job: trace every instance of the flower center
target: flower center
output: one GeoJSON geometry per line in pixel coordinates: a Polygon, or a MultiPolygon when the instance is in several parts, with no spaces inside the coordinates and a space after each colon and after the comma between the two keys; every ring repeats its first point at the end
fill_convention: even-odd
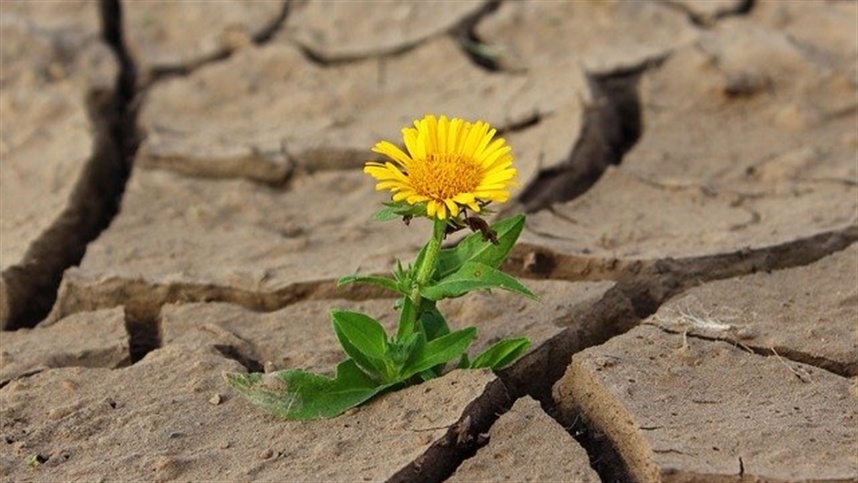
{"type": "Polygon", "coordinates": [[[458,154],[446,153],[431,153],[423,162],[411,163],[408,175],[415,189],[419,193],[437,200],[449,199],[459,194],[470,192],[478,187],[482,179],[482,171],[479,165],[473,160],[458,154]]]}

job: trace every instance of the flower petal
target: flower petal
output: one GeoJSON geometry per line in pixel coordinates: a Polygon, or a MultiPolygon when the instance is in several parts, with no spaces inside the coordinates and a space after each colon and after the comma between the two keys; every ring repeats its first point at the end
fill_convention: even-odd
{"type": "Polygon", "coordinates": [[[477,145],[477,147],[474,151],[474,159],[480,158],[482,153],[485,149],[496,133],[496,129],[492,128],[488,130],[488,132],[484,134],[477,145]]]}
{"type": "Polygon", "coordinates": [[[427,216],[432,217],[436,215],[437,206],[437,202],[434,200],[430,200],[427,204],[427,216]]]}
{"type": "Polygon", "coordinates": [[[459,208],[458,206],[453,200],[449,199],[445,199],[444,202],[447,208],[449,209],[451,218],[452,217],[454,217],[458,216],[459,212],[459,208]]]}
{"type": "Polygon", "coordinates": [[[442,115],[438,121],[437,130],[437,149],[439,153],[445,153],[449,152],[448,145],[447,143],[448,139],[449,130],[448,121],[447,117],[442,115]]]}
{"type": "Polygon", "coordinates": [[[411,161],[411,158],[398,147],[387,141],[381,141],[374,146],[372,150],[374,152],[387,156],[398,163],[402,167],[406,169],[411,161]]]}
{"type": "Polygon", "coordinates": [[[412,159],[425,159],[425,146],[417,141],[419,136],[418,130],[413,128],[404,128],[402,131],[404,143],[412,159]]]}

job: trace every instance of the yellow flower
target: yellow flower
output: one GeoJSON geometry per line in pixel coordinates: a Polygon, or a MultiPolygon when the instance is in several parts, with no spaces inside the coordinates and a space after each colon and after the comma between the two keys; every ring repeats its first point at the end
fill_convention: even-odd
{"type": "Polygon", "coordinates": [[[391,161],[378,162],[369,161],[363,171],[378,180],[376,190],[391,190],[393,202],[405,200],[409,204],[414,205],[425,202],[427,216],[442,219],[458,216],[461,208],[466,207],[475,212],[480,212],[480,202],[506,202],[509,198],[509,189],[518,185],[515,181],[517,170],[512,168],[513,158],[503,138],[493,139],[497,131],[482,121],[466,122],[461,119],[428,115],[414,122],[414,128],[404,128],[402,132],[407,154],[389,141],[381,141],[374,146],[373,152],[387,156],[391,161]]]}

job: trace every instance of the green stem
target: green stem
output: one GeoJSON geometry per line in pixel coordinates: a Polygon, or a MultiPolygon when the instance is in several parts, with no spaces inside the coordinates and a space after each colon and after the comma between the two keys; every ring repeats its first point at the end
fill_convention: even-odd
{"type": "Polygon", "coordinates": [[[410,294],[403,304],[397,335],[398,340],[402,340],[417,330],[422,330],[417,321],[422,300],[419,290],[427,284],[436,268],[438,255],[446,230],[446,221],[435,218],[432,237],[426,246],[424,255],[419,266],[415,267],[416,271],[415,284],[410,294]]]}
{"type": "Polygon", "coordinates": [[[430,278],[435,270],[440,249],[446,229],[446,221],[435,218],[434,221],[433,234],[427,246],[426,252],[421,265],[417,269],[416,284],[421,288],[428,283],[430,278]]]}

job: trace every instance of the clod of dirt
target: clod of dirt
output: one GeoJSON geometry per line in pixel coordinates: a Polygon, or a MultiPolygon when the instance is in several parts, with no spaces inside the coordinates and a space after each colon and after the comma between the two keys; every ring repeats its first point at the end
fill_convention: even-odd
{"type": "Polygon", "coordinates": [[[394,254],[403,258],[415,253],[426,236],[419,223],[405,229],[399,224],[370,221],[379,199],[362,181],[363,173],[322,173],[303,180],[289,191],[265,189],[243,180],[188,179],[169,172],[140,170],[132,176],[124,198],[122,212],[99,238],[90,245],[80,266],[67,271],[51,320],[79,311],[130,303],[156,314],[161,304],[176,301],[222,300],[262,310],[277,309],[326,287],[328,298],[335,294],[332,281],[347,272],[384,273],[391,269],[394,254]],[[343,243],[350,245],[350,250],[342,250],[343,243]],[[330,202],[336,192],[337,203],[330,202]]]}
{"type": "Polygon", "coordinates": [[[855,329],[855,322],[858,318],[858,286],[855,281],[858,270],[858,243],[810,265],[768,273],[762,273],[705,284],[690,290],[681,297],[670,301],[645,322],[675,333],[721,340],[744,346],[764,355],[778,355],[828,370],[845,377],[858,376],[858,334],[855,329]]]}
{"type": "Polygon", "coordinates": [[[488,436],[488,444],[480,449],[474,457],[466,460],[446,482],[488,481],[556,481],[595,482],[601,481],[596,473],[590,468],[587,454],[563,428],[543,411],[538,402],[527,396],[518,400],[510,410],[502,415],[492,427],[488,436]]]}
{"type": "Polygon", "coordinates": [[[457,23],[484,8],[488,1],[453,2],[440,9],[435,5],[407,0],[395,0],[384,2],[358,2],[344,3],[332,9],[330,5],[323,2],[310,2],[295,9],[277,39],[294,41],[308,51],[314,59],[324,62],[332,62],[372,57],[404,51],[431,37],[436,36],[450,29],[457,23]]]}
{"type": "Polygon", "coordinates": [[[693,39],[696,33],[683,14],[654,2],[636,2],[606,1],[602,2],[540,2],[533,4],[517,2],[504,2],[498,10],[477,26],[476,35],[496,52],[495,61],[502,69],[513,70],[553,67],[558,61],[571,59],[588,71],[602,73],[626,69],[666,55],[674,48],[693,39]]]}
{"type": "Polygon", "coordinates": [[[54,368],[75,366],[80,367],[92,367],[115,368],[128,363],[130,359],[128,336],[125,329],[124,310],[120,307],[92,312],[79,313],[62,320],[53,326],[24,329],[2,335],[2,347],[0,347],[0,387],[12,380],[54,368]]]}
{"type": "Polygon", "coordinates": [[[670,334],[652,326],[641,326],[598,347],[593,347],[575,355],[567,373],[554,387],[554,397],[562,411],[578,412],[613,443],[634,477],[641,481],[678,481],[751,478],[787,481],[818,479],[849,481],[858,476],[858,459],[843,456],[843,448],[858,445],[858,411],[849,392],[850,380],[814,367],[750,353],[730,343],[706,341],[670,334]],[[693,357],[677,357],[676,350],[684,346],[693,357]],[[812,382],[796,378],[796,370],[808,374],[812,382]]]}
{"type": "Polygon", "coordinates": [[[129,49],[140,67],[142,84],[146,84],[160,75],[170,73],[185,73],[206,62],[228,56],[231,52],[251,45],[256,38],[269,35],[269,31],[279,25],[285,12],[287,0],[245,3],[239,0],[227,0],[210,3],[187,2],[159,3],[135,0],[122,1],[124,23],[123,28],[129,49]]]}

